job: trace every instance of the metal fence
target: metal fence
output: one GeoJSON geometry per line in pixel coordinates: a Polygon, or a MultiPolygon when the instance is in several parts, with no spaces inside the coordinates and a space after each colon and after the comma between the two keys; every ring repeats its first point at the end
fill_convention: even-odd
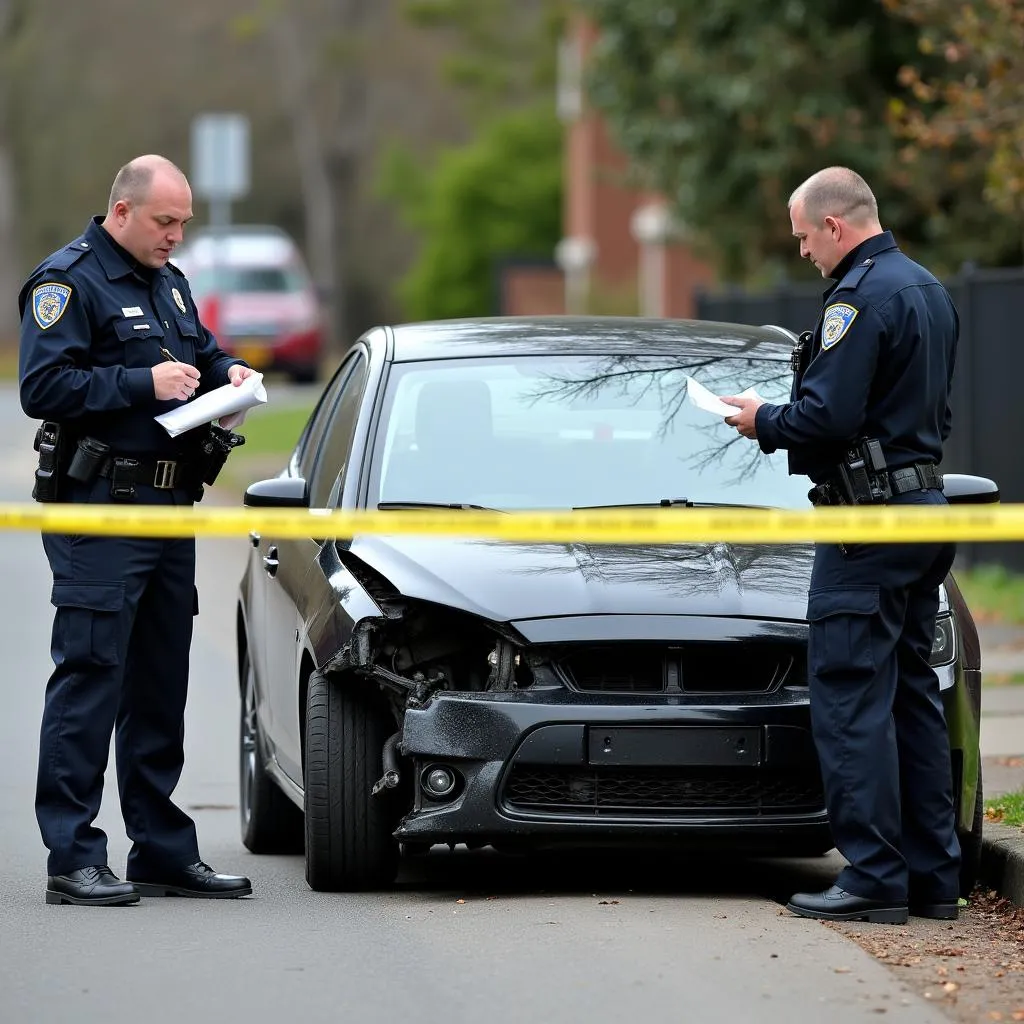
{"type": "MultiPolygon", "coordinates": [[[[945,471],[979,474],[997,481],[1004,501],[1024,502],[1024,459],[1018,445],[1024,442],[1024,268],[978,270],[967,266],[946,282],[960,315],[961,329],[952,399],[953,424],[942,467],[945,471]]],[[[756,324],[775,324],[798,332],[813,328],[822,306],[823,285],[783,283],[770,292],[751,294],[735,288],[698,295],[698,315],[701,319],[756,324]]],[[[961,560],[967,564],[993,562],[1024,572],[1024,544],[962,545],[961,560]]]]}

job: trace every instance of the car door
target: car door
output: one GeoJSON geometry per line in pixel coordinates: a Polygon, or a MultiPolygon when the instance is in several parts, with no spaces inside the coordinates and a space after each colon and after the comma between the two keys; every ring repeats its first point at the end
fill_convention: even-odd
{"type": "MultiPolygon", "coordinates": [[[[270,753],[276,757],[279,744],[278,725],[273,718],[273,708],[284,703],[276,694],[277,688],[294,686],[293,680],[281,678],[275,667],[280,663],[280,653],[275,650],[280,641],[280,626],[281,612],[277,571],[279,566],[280,540],[262,531],[254,530],[249,535],[251,548],[246,591],[247,634],[256,683],[257,701],[261,730],[270,753]],[[267,609],[272,593],[275,601],[272,615],[267,609]]],[[[331,410],[350,367],[343,364],[324,390],[301,436],[287,468],[282,475],[303,478],[310,468],[328,423],[331,410]]]]}
{"type": "MultiPolygon", "coordinates": [[[[312,538],[278,540],[268,547],[263,566],[267,579],[266,621],[267,665],[275,752],[279,765],[290,778],[301,784],[302,770],[299,697],[301,680],[299,674],[310,595],[321,591],[320,543],[312,538]]],[[[323,405],[322,437],[309,444],[300,461],[300,470],[307,480],[310,508],[327,508],[338,479],[342,479],[366,382],[368,361],[365,352],[358,348],[341,366],[331,386],[333,394],[323,405]]]]}

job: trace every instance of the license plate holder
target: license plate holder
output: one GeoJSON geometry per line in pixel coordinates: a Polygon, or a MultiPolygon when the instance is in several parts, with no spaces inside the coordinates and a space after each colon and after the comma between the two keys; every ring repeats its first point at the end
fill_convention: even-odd
{"type": "Polygon", "coordinates": [[[273,353],[270,345],[246,339],[231,343],[232,353],[240,359],[244,360],[249,366],[256,370],[262,369],[272,361],[273,353]]]}
{"type": "Polygon", "coordinates": [[[588,762],[593,765],[649,767],[655,766],[678,767],[693,767],[758,766],[762,758],[761,727],[663,726],[624,726],[605,727],[592,725],[588,729],[588,762]]]}

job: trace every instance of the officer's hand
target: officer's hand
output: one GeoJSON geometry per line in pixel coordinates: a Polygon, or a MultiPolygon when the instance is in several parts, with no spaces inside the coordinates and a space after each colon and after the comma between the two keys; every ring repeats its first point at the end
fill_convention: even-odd
{"type": "Polygon", "coordinates": [[[160,401],[176,399],[185,400],[193,396],[199,385],[200,374],[197,368],[187,363],[164,361],[152,367],[155,397],[160,401]]]}
{"type": "Polygon", "coordinates": [[[737,406],[741,411],[735,415],[726,418],[725,423],[736,428],[742,436],[752,439],[756,439],[756,411],[764,402],[756,398],[746,398],[735,396],[729,396],[722,399],[726,404],[737,406]]]}
{"type": "Polygon", "coordinates": [[[247,378],[253,375],[255,371],[250,367],[236,363],[229,366],[227,373],[229,380],[233,385],[238,386],[247,378]]]}

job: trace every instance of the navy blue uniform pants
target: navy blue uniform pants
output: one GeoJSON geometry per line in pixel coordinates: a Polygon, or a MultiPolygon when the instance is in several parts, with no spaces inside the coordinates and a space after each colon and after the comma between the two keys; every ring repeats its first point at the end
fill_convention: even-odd
{"type": "MultiPolygon", "coordinates": [[[[861,897],[896,900],[958,898],[960,849],[956,838],[949,745],[938,679],[929,662],[938,603],[938,588],[952,565],[956,545],[945,543],[849,545],[845,556],[838,545],[817,545],[808,600],[810,702],[813,733],[821,765],[828,813],[836,846],[849,862],[837,881],[843,889],[861,897]]],[[[893,499],[894,504],[945,504],[941,491],[914,491],[893,499]]]]}
{"type": "MultiPolygon", "coordinates": [[[[107,863],[106,835],[92,823],[98,814],[112,733],[116,730],[115,745],[120,802],[128,836],[133,840],[126,875],[151,877],[162,869],[199,861],[194,822],[170,799],[183,767],[183,724],[193,619],[196,610],[194,539],[43,535],[43,543],[53,574],[54,617],[51,652],[55,668],[47,685],[41,731],[36,803],[37,819],[48,854],[48,874],[62,874],[90,865],[107,863]]],[[[149,503],[188,503],[184,492],[158,492],[146,486],[138,496],[149,503]]],[[[106,480],[99,480],[91,495],[93,501],[107,501],[106,480]]]]}

